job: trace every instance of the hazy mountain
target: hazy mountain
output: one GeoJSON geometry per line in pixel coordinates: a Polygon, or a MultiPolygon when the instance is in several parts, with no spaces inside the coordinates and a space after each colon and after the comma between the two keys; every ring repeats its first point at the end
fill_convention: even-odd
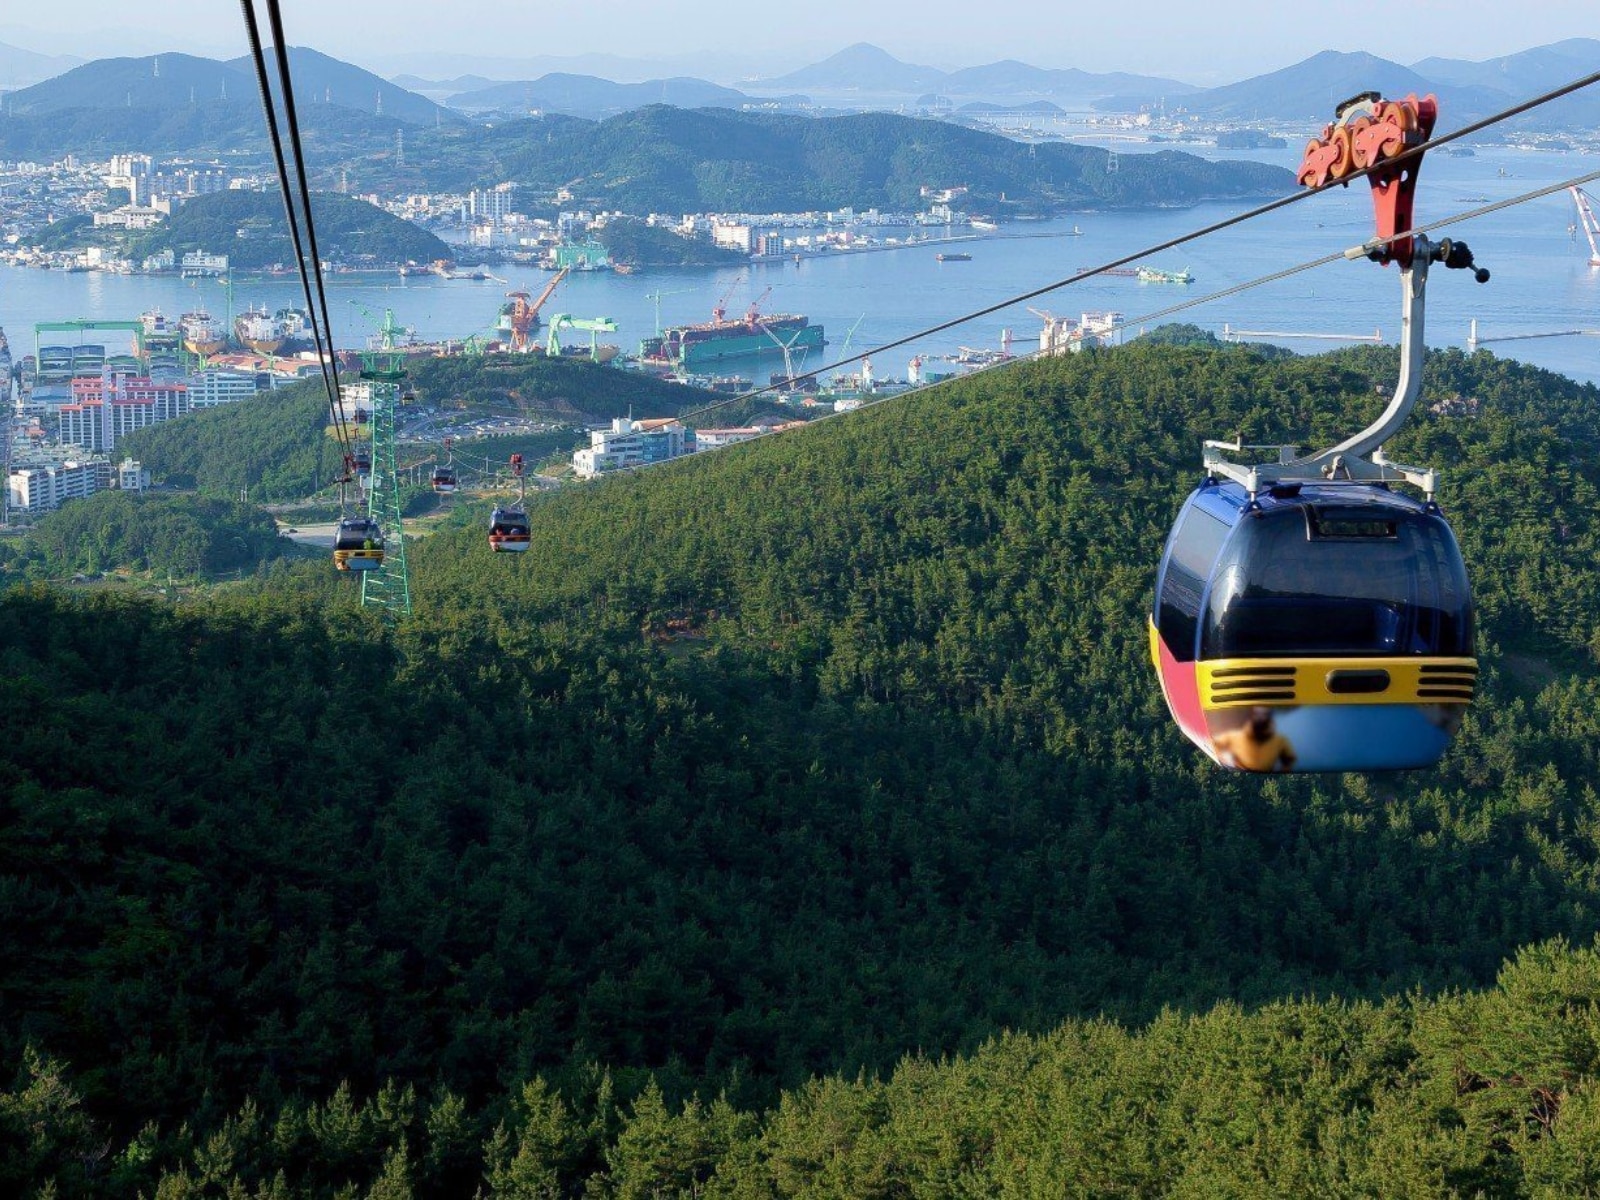
{"type": "MultiPolygon", "coordinates": [[[[1437,93],[1452,126],[1501,108],[1504,96],[1479,87],[1442,88],[1412,69],[1367,53],[1325,51],[1281,70],[1182,97],[1181,106],[1190,113],[1216,119],[1254,119],[1330,121],[1338,104],[1363,91],[1376,90],[1386,96],[1437,93]]],[[[1135,107],[1131,97],[1119,97],[1097,105],[1111,110],[1135,107]]]]}
{"type": "MultiPolygon", "coordinates": [[[[750,67],[747,59],[723,61],[727,56],[708,54],[641,59],[601,53],[571,55],[545,54],[522,56],[421,52],[373,55],[367,60],[402,86],[413,86],[405,77],[417,80],[447,79],[459,76],[480,76],[486,83],[537,78],[551,72],[592,75],[628,84],[689,74],[729,79],[750,67]]],[[[454,90],[467,90],[467,85],[454,90]]]]}
{"type": "MultiPolygon", "coordinates": [[[[329,103],[367,113],[378,114],[414,124],[433,124],[441,120],[460,120],[457,115],[426,98],[411,92],[364,69],[306,47],[290,47],[289,56],[296,97],[299,104],[329,103]]],[[[254,66],[247,55],[227,63],[248,77],[254,91],[254,66]]]]}
{"type": "Polygon", "coordinates": [[[858,90],[872,92],[904,92],[914,94],[941,89],[947,73],[935,68],[904,63],[878,47],[867,43],[856,43],[819,62],[778,77],[759,81],[762,89],[791,88],[830,91],[858,90]]]}
{"type": "Polygon", "coordinates": [[[0,89],[20,88],[40,82],[65,72],[83,61],[80,57],[68,55],[53,56],[39,53],[9,44],[0,43],[0,89]]]}
{"type": "Polygon", "coordinates": [[[253,78],[220,61],[178,53],[172,53],[146,57],[98,59],[15,93],[7,101],[8,110],[15,115],[37,115],[76,109],[117,108],[172,108],[221,100],[251,100],[259,95],[253,78]]]}
{"type": "Polygon", "coordinates": [[[438,95],[445,96],[488,88],[507,81],[474,74],[461,75],[450,79],[428,79],[408,74],[393,76],[391,82],[404,89],[428,96],[438,95]]]}
{"type": "Polygon", "coordinates": [[[1432,57],[1413,64],[1413,71],[1437,83],[1457,87],[1475,86],[1499,90],[1518,98],[1535,95],[1592,72],[1600,63],[1600,39],[1577,38],[1531,49],[1505,57],[1478,62],[1432,57]]]}
{"type": "MultiPolygon", "coordinates": [[[[260,103],[256,75],[248,57],[226,61],[172,53],[138,58],[99,59],[73,68],[65,73],[14,93],[7,101],[8,112],[18,115],[40,115],[76,109],[138,108],[166,109],[238,100],[260,103]]],[[[440,120],[459,121],[458,115],[364,70],[307,48],[292,47],[289,53],[297,100],[302,108],[328,103],[376,116],[381,96],[382,116],[413,123],[430,125],[440,120]]]]}
{"type": "MultiPolygon", "coordinates": [[[[1413,69],[1451,89],[1468,89],[1485,109],[1478,116],[1535,96],[1593,72],[1600,63],[1600,39],[1571,39],[1497,59],[1480,62],[1432,58],[1416,63],[1413,69]]],[[[1591,86],[1510,121],[1517,129],[1593,129],[1600,126],[1600,89],[1591,86]]]]}
{"type": "Polygon", "coordinates": [[[938,85],[945,94],[972,95],[988,99],[1011,96],[1094,97],[1140,91],[1172,97],[1191,94],[1201,89],[1175,80],[1122,73],[1097,74],[1075,69],[1043,69],[1013,59],[950,72],[938,85]]]}
{"type": "Polygon", "coordinates": [[[698,79],[686,78],[659,79],[635,84],[622,84],[591,76],[552,73],[535,80],[501,83],[450,96],[446,102],[453,108],[469,113],[494,111],[523,113],[538,110],[587,117],[603,117],[657,103],[687,108],[704,107],[742,107],[751,98],[738,91],[698,79]]]}

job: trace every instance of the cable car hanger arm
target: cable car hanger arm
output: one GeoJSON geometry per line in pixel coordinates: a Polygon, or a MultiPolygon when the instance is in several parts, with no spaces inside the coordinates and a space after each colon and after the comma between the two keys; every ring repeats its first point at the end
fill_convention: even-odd
{"type": "Polygon", "coordinates": [[[1402,289],[1401,363],[1397,384],[1387,407],[1368,428],[1320,452],[1296,458],[1293,447],[1279,445],[1277,463],[1248,465],[1231,461],[1223,453],[1272,448],[1207,440],[1202,458],[1208,475],[1228,477],[1244,485],[1254,497],[1264,483],[1296,481],[1407,482],[1419,487],[1431,503],[1437,488],[1437,473],[1429,468],[1408,467],[1386,460],[1381,446],[1403,426],[1419,396],[1425,350],[1425,304],[1428,267],[1436,261],[1451,269],[1470,269],[1479,284],[1488,281],[1489,271],[1477,267],[1466,243],[1445,238],[1436,244],[1411,228],[1413,196],[1418,169],[1438,111],[1433,96],[1388,103],[1369,92],[1340,105],[1337,120],[1308,145],[1298,178],[1309,187],[1322,187],[1363,170],[1372,190],[1378,235],[1368,243],[1346,252],[1345,258],[1368,258],[1385,266],[1392,261],[1400,266],[1402,289]]]}

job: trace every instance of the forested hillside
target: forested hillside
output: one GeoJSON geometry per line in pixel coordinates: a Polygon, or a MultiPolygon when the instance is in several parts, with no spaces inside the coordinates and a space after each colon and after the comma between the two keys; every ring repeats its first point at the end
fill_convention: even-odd
{"type": "Polygon", "coordinates": [[[187,414],[179,420],[150,427],[127,436],[121,444],[127,453],[138,458],[158,478],[178,487],[197,487],[211,496],[237,498],[243,490],[258,503],[296,499],[319,491],[341,472],[341,452],[338,443],[327,435],[329,418],[327,394],[319,379],[274,392],[260,394],[245,402],[219,406],[187,414]]]}
{"type": "Polygon", "coordinates": [[[1292,177],[1281,168],[1246,162],[1211,163],[1191,154],[1169,152],[1123,157],[1116,172],[1108,172],[1106,150],[1057,143],[1021,144],[998,134],[877,112],[822,118],[651,105],[597,123],[566,118],[511,120],[489,128],[418,130],[406,155],[420,187],[452,191],[510,178],[535,197],[571,193],[566,203],[630,212],[815,211],[845,206],[923,209],[922,187],[969,187],[972,201],[1006,212],[1043,212],[1069,208],[1139,208],[1283,193],[1292,187],[1292,177]]]}
{"type": "MultiPolygon", "coordinates": [[[[176,210],[168,220],[130,240],[129,251],[136,259],[168,249],[178,256],[196,250],[227,254],[235,269],[255,269],[295,260],[285,223],[280,193],[232,190],[198,197],[176,210]]],[[[321,254],[339,263],[372,260],[382,263],[425,262],[454,257],[452,249],[434,234],[360,199],[322,191],[312,197],[321,254]]]]}
{"type": "Polygon", "coordinates": [[[0,580],[8,576],[57,577],[76,572],[96,573],[116,568],[158,572],[184,579],[248,570],[280,556],[284,551],[272,518],[263,510],[235,502],[199,497],[107,491],[66,505],[36,521],[17,553],[0,543],[0,580]]]}
{"type": "Polygon", "coordinates": [[[1481,354],[1430,357],[1425,412],[1390,453],[1437,466],[1481,604],[1481,696],[1441,769],[1412,775],[1242,780],[1209,767],[1168,724],[1146,659],[1144,618],[1159,546],[1210,434],[1322,442],[1371,414],[1398,367],[1393,350],[1274,362],[1247,349],[1138,344],[989,373],[815,427],[539,500],[530,554],[491,556],[476,521],[412,547],[417,617],[391,634],[366,617],[326,565],[276,569],[242,591],[177,606],[19,591],[0,600],[0,661],[12,702],[0,711],[0,1054],[16,1078],[0,1095],[0,1161],[20,1189],[54,1179],[58,1195],[310,1195],[620,1195],[1579,1194],[1593,1188],[1600,966],[1585,948],[1598,929],[1600,899],[1595,791],[1600,652],[1600,391],[1481,354]]]}

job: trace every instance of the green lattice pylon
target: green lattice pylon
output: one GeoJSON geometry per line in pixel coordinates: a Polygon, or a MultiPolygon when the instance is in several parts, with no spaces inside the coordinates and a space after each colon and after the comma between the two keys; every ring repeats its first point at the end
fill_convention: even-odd
{"type": "Polygon", "coordinates": [[[396,413],[404,373],[401,355],[379,351],[363,355],[361,377],[370,393],[371,414],[369,424],[372,441],[372,461],[368,487],[368,516],[378,522],[386,540],[382,568],[362,573],[362,606],[382,609],[390,622],[412,615],[396,449],[396,413]]]}

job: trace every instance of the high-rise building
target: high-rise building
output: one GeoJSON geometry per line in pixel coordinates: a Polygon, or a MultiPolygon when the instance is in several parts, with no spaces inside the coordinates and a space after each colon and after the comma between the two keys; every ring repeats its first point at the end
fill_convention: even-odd
{"type": "Polygon", "coordinates": [[[187,383],[120,376],[110,382],[106,378],[73,380],[73,402],[60,407],[59,441],[93,451],[109,452],[120,438],[136,430],[180,416],[190,409],[187,383]]]}

